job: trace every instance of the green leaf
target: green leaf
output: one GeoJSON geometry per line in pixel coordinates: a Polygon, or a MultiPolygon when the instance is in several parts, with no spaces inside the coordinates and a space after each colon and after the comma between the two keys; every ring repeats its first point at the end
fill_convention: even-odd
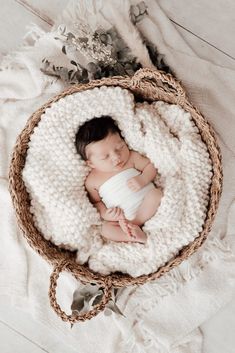
{"type": "Polygon", "coordinates": [[[102,299],[103,295],[104,294],[100,291],[99,290],[99,294],[95,296],[95,297],[92,303],[92,306],[94,306],[100,303],[102,299]]]}
{"type": "Polygon", "coordinates": [[[148,13],[147,12],[147,7],[144,1],[142,1],[137,5],[139,8],[140,14],[148,13]]]}
{"type": "Polygon", "coordinates": [[[70,81],[72,76],[72,75],[74,71],[73,70],[69,70],[68,73],[68,77],[70,81]]]}
{"type": "Polygon", "coordinates": [[[115,302],[113,302],[113,311],[117,314],[122,315],[120,316],[126,317],[121,311],[115,302]]]}
{"type": "Polygon", "coordinates": [[[67,39],[69,40],[73,38],[75,38],[74,34],[70,32],[68,32],[67,35],[67,39]]]}
{"type": "Polygon", "coordinates": [[[71,60],[70,63],[75,66],[77,67],[77,63],[75,61],[71,60]]]}
{"type": "Polygon", "coordinates": [[[88,71],[84,68],[82,71],[82,76],[83,80],[88,78],[88,71]]]}
{"type": "Polygon", "coordinates": [[[74,299],[71,305],[71,310],[74,311],[81,311],[83,309],[84,305],[84,297],[78,297],[80,298],[76,298],[75,301],[74,299]]]}

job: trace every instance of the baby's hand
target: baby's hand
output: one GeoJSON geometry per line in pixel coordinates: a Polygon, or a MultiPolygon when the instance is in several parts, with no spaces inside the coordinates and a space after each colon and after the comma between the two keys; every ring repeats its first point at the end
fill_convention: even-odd
{"type": "Polygon", "coordinates": [[[122,212],[121,208],[117,207],[112,207],[114,208],[108,208],[106,211],[104,219],[108,221],[118,221],[124,217],[123,214],[123,210],[122,212]]]}
{"type": "Polygon", "coordinates": [[[135,192],[139,191],[141,189],[145,186],[144,182],[141,177],[141,175],[138,175],[138,176],[131,178],[127,181],[127,184],[130,189],[135,192]]]}

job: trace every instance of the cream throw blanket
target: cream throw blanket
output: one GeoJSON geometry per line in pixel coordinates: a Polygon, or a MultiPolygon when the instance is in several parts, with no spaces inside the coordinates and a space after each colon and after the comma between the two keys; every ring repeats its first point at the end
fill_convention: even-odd
{"type": "MultiPolygon", "coordinates": [[[[199,108],[216,130],[223,156],[224,184],[222,198],[213,228],[205,245],[196,254],[158,281],[136,288],[124,289],[117,303],[127,317],[100,315],[90,321],[76,325],[72,329],[55,316],[49,305],[47,294],[48,286],[48,278],[52,268],[28,246],[18,231],[8,191],[7,170],[11,153],[16,137],[24,126],[29,115],[55,94],[59,93],[64,88],[59,81],[51,84],[50,79],[40,72],[39,67],[42,58],[48,55],[62,55],[52,34],[34,29],[35,46],[21,51],[15,56],[17,64],[12,63],[9,68],[0,72],[0,96],[2,100],[0,119],[0,191],[1,213],[0,217],[1,239],[0,256],[1,266],[0,279],[1,295],[10,295],[14,304],[31,313],[39,321],[44,324],[49,335],[54,335],[65,352],[77,352],[77,347],[83,353],[97,351],[113,353],[118,352],[181,352],[193,353],[201,352],[201,338],[197,328],[216,313],[222,307],[231,300],[234,293],[235,281],[235,261],[232,247],[234,242],[235,190],[235,145],[234,138],[235,124],[234,119],[235,103],[234,98],[235,66],[233,62],[224,67],[202,59],[189,47],[154,0],[148,0],[149,14],[138,26],[139,30],[156,44],[177,76],[183,83],[193,104],[199,108]],[[110,332],[105,338],[104,348],[104,332],[110,332]]],[[[116,23],[118,29],[124,25],[117,22],[120,17],[127,18],[126,7],[129,1],[108,2],[104,1],[94,1],[94,6],[89,6],[90,17],[100,21],[104,18],[112,23],[116,23]],[[113,20],[109,7],[119,7],[113,11],[116,15],[113,20]]],[[[72,292],[78,284],[68,275],[64,274],[60,281],[58,295],[61,306],[68,312],[72,297],[72,292]]]]}
{"type": "Polygon", "coordinates": [[[108,87],[104,86],[65,97],[48,108],[31,136],[23,174],[23,178],[31,197],[31,209],[37,226],[45,237],[54,243],[78,251],[77,260],[81,263],[88,262],[91,269],[103,274],[119,271],[130,274],[134,277],[153,272],[177,254],[180,249],[194,240],[201,230],[206,214],[211,173],[211,165],[208,152],[189,113],[185,112],[180,106],[168,104],[160,101],[152,104],[144,103],[135,104],[133,93],[118,87],[108,87]],[[100,216],[95,208],[89,201],[84,186],[85,179],[90,170],[76,152],[74,142],[78,127],[88,120],[100,115],[110,115],[116,120],[126,142],[132,150],[136,150],[150,158],[160,174],[164,194],[156,214],[146,222],[143,228],[148,237],[147,244],[115,242],[109,241],[104,243],[100,233],[100,216]]]}

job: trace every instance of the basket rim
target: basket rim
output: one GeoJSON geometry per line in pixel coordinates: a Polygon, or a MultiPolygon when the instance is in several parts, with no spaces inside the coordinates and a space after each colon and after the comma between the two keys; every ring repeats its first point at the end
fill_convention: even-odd
{"type": "Polygon", "coordinates": [[[215,133],[212,127],[199,111],[190,103],[182,86],[172,75],[157,70],[143,69],[139,69],[132,78],[128,76],[117,76],[110,78],[104,78],[100,80],[95,80],[85,84],[80,84],[67,88],[59,94],[53,97],[41,107],[32,114],[18,137],[12,153],[12,157],[9,170],[9,189],[16,215],[18,225],[30,246],[36,251],[53,266],[66,259],[68,263],[64,270],[71,272],[77,279],[81,279],[86,282],[94,282],[102,284],[108,276],[111,279],[114,286],[117,287],[140,284],[159,278],[193,254],[205,241],[211,229],[212,225],[218,206],[222,190],[223,173],[222,170],[222,157],[215,133]],[[40,231],[35,227],[30,209],[30,198],[23,181],[22,176],[22,171],[24,167],[31,133],[40,121],[46,109],[65,96],[102,86],[117,86],[130,90],[134,96],[140,96],[149,101],[160,100],[173,104],[178,104],[186,111],[190,113],[194,122],[198,128],[203,141],[206,145],[212,162],[212,166],[213,174],[209,191],[210,196],[206,218],[203,225],[203,229],[195,239],[189,244],[183,247],[176,256],[155,271],[147,275],[142,275],[137,277],[133,277],[127,274],[116,272],[106,276],[90,270],[87,264],[83,265],[76,263],[75,258],[75,252],[68,251],[60,248],[44,238],[40,231]],[[159,82],[164,85],[159,85],[159,82]]]}

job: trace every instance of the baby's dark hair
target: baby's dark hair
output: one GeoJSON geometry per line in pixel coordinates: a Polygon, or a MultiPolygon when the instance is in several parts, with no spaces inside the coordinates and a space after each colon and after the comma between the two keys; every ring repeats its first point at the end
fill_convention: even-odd
{"type": "Polygon", "coordinates": [[[75,144],[78,153],[82,158],[83,160],[87,160],[86,152],[85,151],[86,147],[89,143],[99,141],[107,137],[109,133],[113,134],[118,133],[122,137],[120,130],[113,119],[109,116],[104,116],[104,115],[100,117],[96,117],[84,123],[79,129],[76,135],[75,144]]]}

